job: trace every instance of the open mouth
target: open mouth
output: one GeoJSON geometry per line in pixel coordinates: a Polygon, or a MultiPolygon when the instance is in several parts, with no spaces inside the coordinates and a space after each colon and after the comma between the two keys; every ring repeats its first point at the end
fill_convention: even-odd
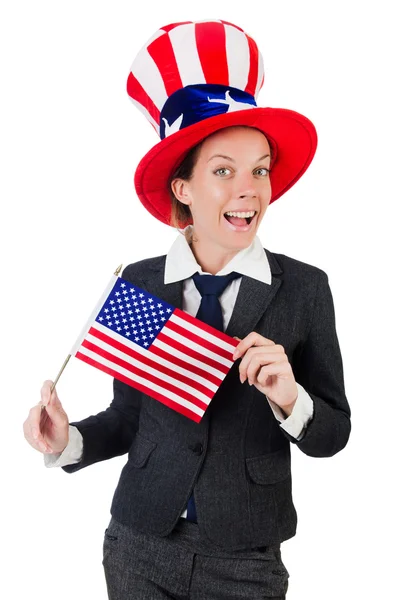
{"type": "Polygon", "coordinates": [[[257,211],[255,211],[254,215],[250,217],[234,217],[224,214],[225,219],[235,227],[246,227],[246,226],[251,224],[252,220],[256,217],[257,213],[257,211]]]}

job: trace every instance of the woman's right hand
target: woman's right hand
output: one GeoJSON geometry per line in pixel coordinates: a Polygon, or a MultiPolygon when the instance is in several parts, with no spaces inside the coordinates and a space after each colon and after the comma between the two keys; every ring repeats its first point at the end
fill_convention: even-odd
{"type": "Polygon", "coordinates": [[[23,429],[25,438],[31,446],[40,452],[45,453],[59,453],[63,451],[67,445],[69,440],[69,419],[60,402],[55,387],[51,395],[50,390],[53,382],[46,379],[41,389],[41,401],[30,409],[29,414],[23,425],[23,429]],[[45,408],[41,408],[44,404],[45,408]]]}

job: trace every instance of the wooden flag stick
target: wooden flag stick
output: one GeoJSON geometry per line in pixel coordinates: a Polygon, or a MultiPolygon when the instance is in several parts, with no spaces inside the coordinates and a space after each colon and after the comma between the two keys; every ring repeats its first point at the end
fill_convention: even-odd
{"type": "Polygon", "coordinates": [[[70,353],[65,360],[54,382],[51,387],[50,393],[51,391],[51,394],[53,390],[60,377],[68,362],[71,357],[70,353]]]}
{"type": "MultiPolygon", "coordinates": [[[[50,393],[52,393],[62,373],[71,357],[70,353],[65,360],[59,372],[56,377],[56,378],[51,387],[50,393]]],[[[115,271],[114,274],[118,276],[120,273],[122,268],[122,264],[120,264],[115,271]]],[[[45,405],[42,405],[41,407],[42,411],[45,407],[45,405]]]]}

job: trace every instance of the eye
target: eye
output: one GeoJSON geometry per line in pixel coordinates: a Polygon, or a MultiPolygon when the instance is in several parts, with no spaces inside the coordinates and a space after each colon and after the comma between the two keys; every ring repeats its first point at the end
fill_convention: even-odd
{"type": "Polygon", "coordinates": [[[254,173],[263,172],[258,174],[262,176],[266,176],[269,175],[270,171],[270,169],[266,168],[259,168],[255,170],[254,173]]]}
{"type": "Polygon", "coordinates": [[[231,171],[230,169],[223,167],[220,168],[214,171],[215,174],[219,174],[220,176],[224,176],[230,173],[231,171]]]}

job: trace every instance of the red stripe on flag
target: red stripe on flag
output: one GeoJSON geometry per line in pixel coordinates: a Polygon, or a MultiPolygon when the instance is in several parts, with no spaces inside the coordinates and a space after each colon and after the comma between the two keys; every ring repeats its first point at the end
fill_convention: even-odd
{"type": "Polygon", "coordinates": [[[228,360],[232,360],[232,353],[214,344],[206,339],[194,333],[187,328],[182,327],[170,319],[169,319],[166,324],[163,330],[170,329],[176,333],[191,341],[216,354],[223,358],[228,360]]]}
{"type": "MultiPolygon", "coordinates": [[[[141,354],[135,351],[130,347],[118,341],[92,326],[88,332],[97,338],[141,362],[158,370],[162,370],[164,367],[164,372],[175,377],[179,374],[173,371],[171,373],[166,366],[161,365],[156,361],[151,359],[149,353],[162,357],[170,362],[202,377],[219,387],[222,382],[220,378],[208,373],[204,368],[198,367],[180,359],[169,353],[153,345],[147,351],[147,356],[141,354]]],[[[196,389],[203,392],[207,396],[212,397],[213,391],[205,388],[198,382],[192,380],[196,389]]],[[[181,373],[181,380],[185,378],[181,373]]],[[[181,345],[183,353],[185,348],[181,345]]],[[[202,357],[198,359],[202,362],[202,357]]]]}
{"type": "Polygon", "coordinates": [[[152,42],[147,48],[148,52],[153,59],[159,70],[161,76],[163,80],[168,97],[177,90],[182,88],[183,84],[181,80],[172,44],[168,34],[159,37],[152,42]]]}
{"type": "MultiPolygon", "coordinates": [[[[215,376],[207,371],[196,366],[168,353],[160,348],[154,344],[152,344],[149,350],[149,352],[167,360],[171,360],[177,366],[184,368],[193,373],[203,378],[207,381],[219,387],[222,382],[220,378],[215,376]]],[[[207,394],[208,389],[205,393],[207,394]]]]}
{"type": "Polygon", "coordinates": [[[88,364],[95,367],[132,387],[133,387],[164,404],[175,411],[189,418],[198,423],[201,421],[202,416],[195,413],[184,406],[179,404],[155,391],[150,388],[138,383],[133,380],[102,364],[79,352],[76,352],[75,356],[88,364]]]}
{"type": "MultiPolygon", "coordinates": [[[[146,354],[142,354],[134,350],[134,349],[96,329],[95,327],[91,327],[89,331],[90,334],[125,354],[150,367],[172,377],[190,385],[210,398],[212,398],[213,394],[212,390],[208,389],[200,383],[161,364],[157,361],[151,358],[151,354],[161,355],[160,352],[152,352],[153,344],[149,349],[145,350],[146,354]]],[[[172,364],[179,365],[184,368],[189,372],[193,371],[190,364],[186,362],[176,358],[171,354],[161,350],[162,356],[172,364]]],[[[203,369],[198,368],[194,371],[208,381],[208,373],[203,369]]],[[[218,378],[214,377],[214,383],[219,387],[222,381],[218,378]]]]}
{"type": "Polygon", "coordinates": [[[158,340],[179,351],[188,357],[190,357],[204,363],[208,366],[212,367],[225,374],[227,374],[229,370],[228,367],[194,350],[187,345],[182,344],[175,340],[174,338],[170,337],[163,332],[167,331],[165,326],[162,331],[158,334],[157,338],[158,340]]]}
{"type": "Polygon", "coordinates": [[[247,84],[244,91],[255,97],[255,93],[257,84],[258,76],[259,61],[258,48],[256,43],[250,36],[246,35],[248,41],[249,47],[249,57],[250,65],[248,79],[247,84]]]}
{"type": "MultiPolygon", "coordinates": [[[[139,368],[119,357],[112,354],[100,347],[85,339],[81,345],[83,346],[107,360],[129,371],[134,374],[143,378],[175,394],[176,394],[194,404],[203,410],[206,410],[208,404],[206,404],[182,388],[177,386],[157,377],[145,370],[139,368]]],[[[190,378],[187,382],[191,387],[196,387],[196,382],[190,378]]],[[[214,393],[207,389],[206,395],[211,399],[213,397],[214,393]]],[[[174,372],[168,369],[166,370],[171,377],[176,378],[174,372]]],[[[154,369],[159,370],[154,364],[154,369]]],[[[138,354],[138,357],[143,356],[138,354]]]]}
{"type": "MultiPolygon", "coordinates": [[[[203,330],[209,333],[223,341],[226,342],[235,347],[239,344],[239,341],[233,338],[221,331],[214,328],[208,324],[201,321],[192,316],[188,313],[178,308],[175,308],[173,314],[193,325],[198,326],[203,330]]],[[[231,352],[229,357],[231,361],[233,353],[231,352]]]]}
{"type": "Polygon", "coordinates": [[[226,37],[224,25],[221,23],[195,23],[195,32],[196,44],[200,61],[206,82],[207,83],[229,85],[229,76],[227,63],[226,44],[226,37]]]}
{"type": "Polygon", "coordinates": [[[134,75],[130,71],[127,81],[127,92],[129,95],[131,97],[142,105],[149,113],[152,117],[156,123],[160,124],[160,112],[150,97],[146,92],[134,75]]]}

